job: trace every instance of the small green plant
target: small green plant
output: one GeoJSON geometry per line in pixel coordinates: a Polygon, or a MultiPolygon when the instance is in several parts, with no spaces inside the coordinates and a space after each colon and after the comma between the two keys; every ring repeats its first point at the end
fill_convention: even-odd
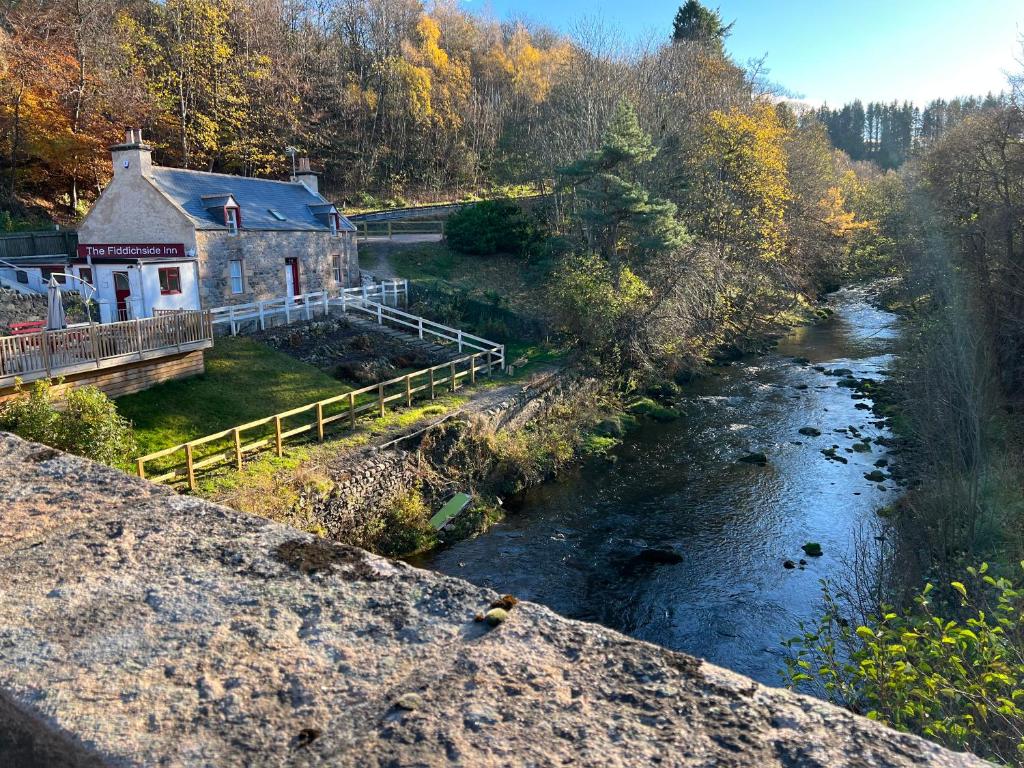
{"type": "Polygon", "coordinates": [[[1024,754],[1024,588],[1007,578],[991,576],[986,563],[977,568],[969,568],[967,583],[952,581],[948,589],[938,590],[929,582],[907,610],[883,607],[878,616],[870,616],[858,627],[843,619],[841,606],[826,584],[823,588],[826,611],[816,625],[788,643],[787,676],[790,684],[817,685],[831,700],[897,729],[919,734],[956,750],[967,750],[1004,764],[1022,765],[1024,754]]]}
{"type": "Polygon", "coordinates": [[[376,528],[372,550],[381,554],[392,556],[408,555],[430,547],[436,542],[436,533],[429,524],[431,513],[425,499],[421,488],[418,486],[411,489],[397,499],[382,513],[381,524],[376,528]]]}
{"type": "Polygon", "coordinates": [[[606,455],[611,449],[620,444],[621,441],[617,438],[595,434],[588,434],[583,438],[581,446],[581,453],[586,456],[595,456],[606,455]]]}
{"type": "Polygon", "coordinates": [[[671,408],[666,407],[659,404],[651,398],[644,397],[635,401],[628,406],[628,411],[633,414],[650,418],[660,422],[666,422],[674,420],[679,417],[679,412],[671,408]]]}
{"type": "Polygon", "coordinates": [[[0,428],[14,432],[25,439],[42,443],[113,466],[127,467],[137,451],[131,423],[120,415],[113,401],[101,391],[93,387],[74,388],[68,391],[60,408],[53,392],[54,384],[47,380],[39,380],[26,392],[19,383],[17,388],[18,396],[0,408],[0,428]]]}

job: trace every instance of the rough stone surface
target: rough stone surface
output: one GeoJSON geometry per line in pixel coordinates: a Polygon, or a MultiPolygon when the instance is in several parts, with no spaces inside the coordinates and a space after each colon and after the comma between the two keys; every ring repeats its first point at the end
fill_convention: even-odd
{"type": "Polygon", "coordinates": [[[370,448],[351,454],[339,455],[325,467],[333,485],[329,493],[315,498],[311,506],[312,517],[322,525],[328,538],[353,541],[350,536],[355,529],[373,525],[395,501],[413,487],[418,476],[418,464],[415,454],[396,446],[385,450],[370,448]]]}
{"type": "Polygon", "coordinates": [[[11,323],[45,320],[46,316],[46,298],[41,295],[22,294],[16,291],[0,287],[0,334],[6,334],[11,323]]]}
{"type": "Polygon", "coordinates": [[[911,766],[982,766],[983,762],[895,732],[818,701],[773,689],[682,654],[632,640],[594,625],[562,619],[544,607],[520,602],[497,628],[472,620],[498,596],[489,590],[316,539],[293,529],[187,497],[46,448],[0,434],[0,505],[0,765],[420,766],[435,765],[911,766]]]}

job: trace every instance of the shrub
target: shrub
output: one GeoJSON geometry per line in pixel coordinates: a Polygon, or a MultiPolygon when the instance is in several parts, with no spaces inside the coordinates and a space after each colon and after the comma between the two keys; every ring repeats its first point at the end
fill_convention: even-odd
{"type": "Polygon", "coordinates": [[[420,487],[415,487],[394,501],[388,509],[383,510],[372,550],[387,556],[396,556],[408,555],[430,547],[436,542],[436,533],[429,523],[431,513],[420,487]]]}
{"type": "Polygon", "coordinates": [[[968,568],[968,583],[951,582],[947,601],[936,601],[939,592],[929,583],[907,610],[886,607],[857,627],[844,620],[836,598],[825,588],[825,613],[818,625],[788,643],[791,655],[786,659],[790,684],[817,683],[830,699],[897,729],[917,733],[949,747],[972,752],[1001,763],[1020,765],[1024,748],[1024,590],[1006,578],[991,576],[985,563],[979,568],[968,568]]]}
{"type": "Polygon", "coordinates": [[[646,397],[642,397],[632,403],[628,407],[628,411],[633,414],[647,417],[660,422],[666,422],[674,420],[679,417],[679,412],[667,407],[660,405],[652,399],[646,397]]]}
{"type": "Polygon", "coordinates": [[[61,408],[54,400],[51,381],[39,380],[26,392],[18,385],[18,396],[0,407],[0,429],[11,431],[28,440],[41,443],[113,466],[127,467],[138,451],[131,423],[120,415],[113,401],[94,386],[70,389],[61,408]]]}
{"type": "Polygon", "coordinates": [[[449,217],[445,226],[446,237],[450,247],[459,252],[478,255],[492,255],[498,253],[523,254],[535,238],[534,229],[519,206],[508,201],[491,200],[464,207],[449,217]]]}

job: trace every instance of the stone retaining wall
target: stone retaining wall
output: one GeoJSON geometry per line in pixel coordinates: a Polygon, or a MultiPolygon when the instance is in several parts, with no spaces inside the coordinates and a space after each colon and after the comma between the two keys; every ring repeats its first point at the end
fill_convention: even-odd
{"type": "MultiPolygon", "coordinates": [[[[324,529],[329,539],[350,540],[349,533],[374,521],[374,516],[386,511],[398,499],[413,488],[418,478],[419,459],[417,450],[427,430],[422,430],[384,448],[373,447],[340,456],[326,468],[334,488],[325,493],[312,490],[309,502],[312,516],[324,529]]],[[[566,383],[554,372],[543,377],[480,414],[474,414],[471,418],[480,419],[489,427],[496,430],[517,429],[542,415],[558,397],[566,383]]],[[[588,384],[574,379],[573,386],[577,388],[588,384]]]]}
{"type": "Polygon", "coordinates": [[[323,527],[330,539],[345,540],[350,532],[372,521],[376,515],[386,510],[412,487],[416,481],[418,463],[415,453],[398,447],[385,450],[367,450],[357,454],[344,456],[327,468],[334,487],[327,495],[321,495],[313,501],[313,516],[323,527]]]}
{"type": "Polygon", "coordinates": [[[4,288],[0,288],[0,335],[8,335],[10,323],[46,320],[47,302],[45,296],[25,294],[4,288]]]}
{"type": "Polygon", "coordinates": [[[524,766],[707,766],[775,768],[978,767],[989,765],[974,757],[950,752],[814,699],[771,688],[689,656],[640,642],[595,625],[564,619],[542,606],[522,602],[494,629],[473,620],[499,596],[492,591],[385,559],[130,477],[114,470],[0,433],[0,641],[0,765],[27,768],[78,766],[524,766]]]}

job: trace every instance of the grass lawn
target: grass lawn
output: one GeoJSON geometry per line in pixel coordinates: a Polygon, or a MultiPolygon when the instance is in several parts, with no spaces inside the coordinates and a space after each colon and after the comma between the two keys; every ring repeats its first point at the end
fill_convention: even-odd
{"type": "Polygon", "coordinates": [[[350,386],[334,379],[316,368],[250,339],[239,337],[223,337],[216,339],[214,348],[206,352],[206,373],[202,376],[161,384],[146,391],[119,398],[117,404],[119,411],[134,424],[141,454],[145,454],[350,390],[350,386]]]}

